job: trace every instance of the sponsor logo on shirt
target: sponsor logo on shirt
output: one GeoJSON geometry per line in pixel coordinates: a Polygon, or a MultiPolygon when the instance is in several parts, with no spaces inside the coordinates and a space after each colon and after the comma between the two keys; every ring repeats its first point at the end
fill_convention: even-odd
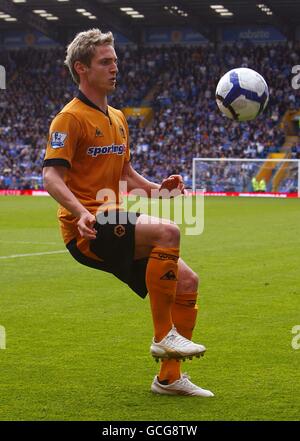
{"type": "Polygon", "coordinates": [[[87,154],[93,157],[98,157],[96,156],[103,155],[114,154],[121,155],[125,152],[126,148],[125,144],[118,145],[114,144],[107,146],[92,146],[87,149],[87,154]]]}
{"type": "Polygon", "coordinates": [[[64,143],[66,138],[67,138],[67,133],[59,132],[53,132],[51,135],[51,142],[50,140],[51,147],[55,149],[62,148],[64,147],[64,143]]]}

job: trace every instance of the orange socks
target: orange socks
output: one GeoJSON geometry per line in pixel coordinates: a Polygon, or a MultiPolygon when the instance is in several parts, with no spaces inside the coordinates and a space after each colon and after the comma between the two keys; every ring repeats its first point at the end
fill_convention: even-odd
{"type": "MultiPolygon", "coordinates": [[[[149,257],[146,273],[146,284],[149,294],[153,321],[154,327],[155,339],[158,343],[165,337],[172,327],[173,323],[180,334],[191,340],[193,330],[196,322],[197,311],[197,307],[196,303],[197,293],[182,294],[176,295],[177,283],[179,248],[173,248],[154,247],[149,257]]],[[[159,376],[159,381],[165,381],[171,383],[179,379],[181,374],[179,361],[172,359],[162,361],[159,376]]]]}
{"type": "Polygon", "coordinates": [[[179,334],[190,340],[191,340],[194,327],[195,327],[198,310],[198,305],[196,305],[197,296],[197,292],[193,293],[183,294],[176,295],[175,302],[172,307],[172,316],[173,322],[179,334]]]}
{"type": "Polygon", "coordinates": [[[181,362],[178,360],[172,359],[162,360],[161,365],[160,371],[158,377],[158,378],[160,382],[167,382],[167,384],[170,384],[179,379],[181,375],[181,368],[180,370],[181,362]]]}
{"type": "Polygon", "coordinates": [[[154,247],[149,257],[146,273],[146,284],[149,294],[154,327],[155,339],[158,342],[164,338],[170,330],[173,324],[171,310],[175,299],[177,283],[179,248],[172,248],[154,247]]]}
{"type": "MultiPolygon", "coordinates": [[[[176,295],[175,302],[172,306],[172,319],[175,326],[177,330],[180,334],[186,338],[191,339],[192,337],[193,330],[195,326],[198,309],[198,306],[196,305],[197,293],[191,293],[187,294],[182,294],[176,295]]],[[[159,381],[168,381],[169,384],[179,379],[181,374],[180,367],[181,363],[176,360],[169,359],[162,361],[159,376],[159,381]]]]}

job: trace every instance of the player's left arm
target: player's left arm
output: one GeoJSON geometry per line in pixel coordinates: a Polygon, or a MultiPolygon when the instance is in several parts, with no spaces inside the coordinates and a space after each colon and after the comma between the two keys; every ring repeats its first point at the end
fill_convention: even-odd
{"type": "Polygon", "coordinates": [[[130,162],[125,161],[122,172],[121,180],[126,181],[127,183],[127,188],[128,192],[137,193],[139,188],[146,192],[148,196],[151,196],[151,190],[161,190],[166,189],[170,191],[177,189],[182,193],[184,193],[184,185],[182,177],[179,175],[172,175],[167,178],[163,180],[161,184],[157,184],[148,180],[138,173],[132,166],[130,162]]]}
{"type": "MultiPolygon", "coordinates": [[[[147,193],[148,197],[152,196],[151,195],[151,190],[157,190],[157,191],[165,189],[169,191],[173,190],[178,189],[180,193],[184,194],[185,192],[183,180],[182,176],[178,175],[172,175],[163,180],[161,184],[157,184],[148,180],[138,173],[132,166],[130,160],[129,132],[128,125],[124,114],[120,111],[120,117],[122,118],[127,139],[127,144],[126,155],[124,164],[122,172],[121,180],[126,181],[127,183],[127,191],[137,195],[140,188],[147,193]]],[[[160,195],[156,195],[157,198],[160,195]]]]}

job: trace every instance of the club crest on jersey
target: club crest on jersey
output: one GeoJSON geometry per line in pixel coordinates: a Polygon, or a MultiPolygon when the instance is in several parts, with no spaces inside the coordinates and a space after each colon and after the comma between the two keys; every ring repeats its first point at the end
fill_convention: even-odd
{"type": "Polygon", "coordinates": [[[125,133],[125,131],[123,127],[121,126],[120,125],[119,129],[122,137],[125,138],[126,138],[125,133]]]}
{"type": "Polygon", "coordinates": [[[93,157],[98,157],[96,156],[103,155],[114,154],[121,155],[125,152],[126,148],[125,144],[118,145],[114,144],[107,146],[92,146],[87,149],[87,154],[93,157]]]}
{"type": "Polygon", "coordinates": [[[95,136],[97,137],[101,137],[104,136],[100,129],[97,127],[96,130],[95,136]]]}
{"type": "Polygon", "coordinates": [[[51,142],[50,140],[51,147],[55,149],[62,148],[64,147],[64,143],[66,138],[67,138],[67,133],[59,132],[53,132],[51,135],[51,142]]]}

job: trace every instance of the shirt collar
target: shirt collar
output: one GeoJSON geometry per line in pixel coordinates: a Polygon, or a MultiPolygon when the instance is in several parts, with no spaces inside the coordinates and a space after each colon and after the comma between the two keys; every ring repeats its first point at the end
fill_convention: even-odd
{"type": "Polygon", "coordinates": [[[83,94],[81,90],[78,90],[77,97],[80,100],[87,105],[103,113],[104,115],[109,116],[108,111],[108,110],[105,112],[91,101],[83,94]]]}

